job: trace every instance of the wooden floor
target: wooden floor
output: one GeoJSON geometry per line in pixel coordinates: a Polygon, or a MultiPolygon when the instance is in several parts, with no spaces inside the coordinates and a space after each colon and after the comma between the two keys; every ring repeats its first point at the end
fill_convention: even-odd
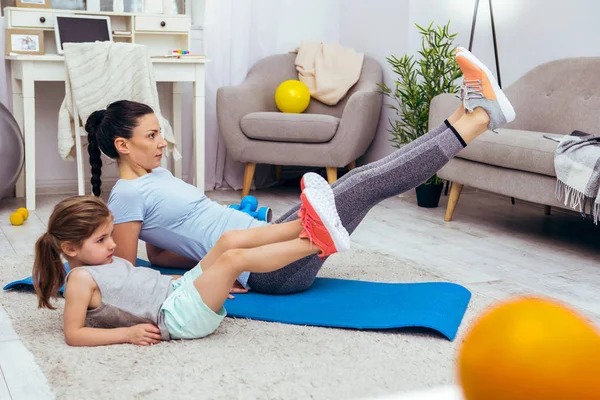
{"type": "MultiPolygon", "coordinates": [[[[372,210],[352,236],[353,246],[360,248],[368,248],[392,255],[414,265],[414,268],[433,272],[451,281],[465,285],[470,289],[500,300],[518,294],[536,294],[555,298],[576,308],[600,325],[600,227],[572,213],[554,210],[550,216],[545,216],[543,207],[518,201],[512,206],[510,199],[464,188],[453,221],[448,223],[443,220],[447,198],[443,196],[439,208],[427,209],[417,207],[413,192],[384,201],[372,210]]],[[[35,385],[30,377],[25,381],[22,376],[31,376],[28,361],[16,366],[24,371],[16,371],[14,363],[7,372],[9,358],[6,349],[11,348],[10,361],[20,357],[17,353],[22,352],[23,359],[34,362],[10,327],[10,321],[0,306],[0,399],[45,398],[44,378],[40,377],[35,385]]],[[[25,225],[18,227],[10,226],[8,215],[24,203],[21,199],[5,199],[0,202],[0,251],[4,253],[32,254],[34,241],[43,232],[52,208],[63,196],[39,196],[38,209],[33,212],[25,225]]],[[[276,188],[250,193],[258,198],[259,204],[271,207],[275,216],[279,216],[298,201],[298,189],[276,188]]],[[[240,192],[208,192],[209,197],[224,204],[239,202],[240,192]]]]}

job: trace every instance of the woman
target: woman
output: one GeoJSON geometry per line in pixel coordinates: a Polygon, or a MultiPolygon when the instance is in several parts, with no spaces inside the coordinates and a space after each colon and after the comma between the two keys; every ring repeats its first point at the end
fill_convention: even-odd
{"type": "MultiPolygon", "coordinates": [[[[115,218],[114,238],[118,246],[115,254],[135,264],[138,237],[145,241],[150,262],[157,265],[177,267],[192,267],[207,254],[224,232],[259,226],[265,224],[245,214],[213,202],[196,188],[172,176],[168,170],[158,167],[166,144],[161,136],[158,121],[150,108],[138,103],[120,101],[110,105],[107,109],[94,112],[87,121],[93,193],[100,195],[101,151],[118,162],[120,179],[112,190],[108,204],[115,218]]],[[[465,49],[458,48],[456,58],[465,78],[461,93],[464,105],[460,107],[443,123],[428,133],[379,161],[354,169],[332,185],[335,201],[342,224],[351,234],[373,206],[383,200],[414,188],[433,175],[470,142],[488,129],[492,130],[514,119],[514,110],[489,71],[478,59],[465,49]]],[[[294,262],[279,270],[267,273],[244,273],[239,276],[237,292],[250,288],[255,291],[277,294],[298,292],[310,287],[323,263],[322,259],[312,255],[294,262]]],[[[299,206],[295,206],[279,219],[276,224],[298,219],[299,206]]],[[[231,247],[241,247],[236,242],[231,247]]],[[[309,180],[302,185],[313,184],[309,180]]]]}

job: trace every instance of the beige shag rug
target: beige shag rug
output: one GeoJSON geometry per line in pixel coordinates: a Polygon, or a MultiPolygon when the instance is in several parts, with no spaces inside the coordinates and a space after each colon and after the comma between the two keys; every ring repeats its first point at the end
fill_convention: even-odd
{"type": "MultiPolygon", "coordinates": [[[[458,347],[472,319],[494,301],[474,292],[457,337],[452,343],[439,334],[413,330],[402,330],[391,332],[374,332],[300,326],[227,318],[215,334],[202,340],[165,342],[151,347],[137,347],[133,345],[119,345],[91,348],[68,347],[64,342],[62,331],[62,300],[57,311],[38,310],[34,293],[0,291],[0,302],[11,319],[15,330],[25,345],[33,354],[58,399],[304,399],[308,398],[329,399],[363,398],[430,387],[455,382],[454,363],[458,347]]],[[[354,251],[330,257],[320,276],[351,279],[392,282],[441,281],[437,277],[412,265],[385,255],[363,250],[354,251]]],[[[30,275],[33,257],[0,256],[0,287],[11,281],[30,275]]]]}

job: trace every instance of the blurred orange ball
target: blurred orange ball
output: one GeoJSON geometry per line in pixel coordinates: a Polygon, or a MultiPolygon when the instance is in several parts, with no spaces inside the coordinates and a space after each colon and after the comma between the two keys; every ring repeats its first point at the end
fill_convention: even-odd
{"type": "Polygon", "coordinates": [[[482,315],[467,334],[459,351],[458,364],[459,380],[466,400],[600,400],[600,333],[591,323],[571,310],[552,301],[535,298],[520,298],[495,306],[482,315]]]}

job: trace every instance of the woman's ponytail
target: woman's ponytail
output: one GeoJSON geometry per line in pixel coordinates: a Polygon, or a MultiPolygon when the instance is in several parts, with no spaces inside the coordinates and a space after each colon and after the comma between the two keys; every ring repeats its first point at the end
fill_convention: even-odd
{"type": "Polygon", "coordinates": [[[50,300],[57,297],[60,289],[63,284],[66,277],[65,265],[61,262],[59,245],[56,239],[50,233],[46,232],[37,241],[35,247],[35,259],[32,274],[35,289],[38,299],[38,307],[41,308],[55,309],[50,300]]]}
{"type": "Polygon", "coordinates": [[[98,110],[93,112],[88,118],[85,125],[85,129],[88,134],[88,150],[92,176],[91,179],[92,191],[95,196],[100,196],[101,192],[101,174],[102,164],[101,155],[102,153],[109,158],[116,160],[121,157],[115,146],[115,138],[122,138],[129,139],[133,137],[133,131],[138,125],[138,119],[143,116],[154,113],[152,108],[145,104],[126,100],[120,100],[108,105],[107,110],[98,110]]]}
{"type": "Polygon", "coordinates": [[[88,150],[92,176],[91,175],[92,193],[96,196],[100,196],[101,192],[101,180],[102,166],[101,153],[97,137],[98,132],[104,118],[105,110],[98,110],[91,114],[86,122],[85,129],[88,133],[88,150]]]}

